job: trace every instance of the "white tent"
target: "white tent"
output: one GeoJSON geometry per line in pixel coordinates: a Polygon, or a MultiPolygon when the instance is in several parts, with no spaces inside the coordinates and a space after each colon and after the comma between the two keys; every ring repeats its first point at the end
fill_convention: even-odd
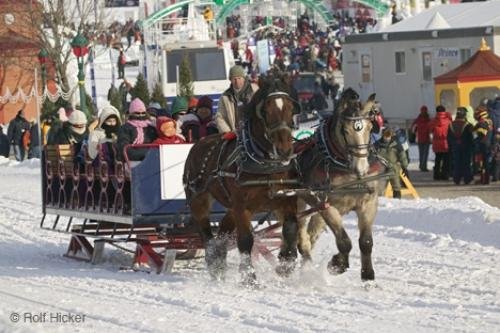
{"type": "Polygon", "coordinates": [[[500,26],[500,0],[491,0],[489,1],[457,4],[437,5],[417,15],[401,21],[396,24],[385,27],[380,32],[392,32],[415,31],[434,29],[452,29],[473,27],[486,26],[500,26]]]}

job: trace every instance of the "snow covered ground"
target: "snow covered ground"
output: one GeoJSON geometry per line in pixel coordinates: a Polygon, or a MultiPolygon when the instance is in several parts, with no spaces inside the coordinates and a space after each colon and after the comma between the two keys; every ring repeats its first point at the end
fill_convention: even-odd
{"type": "MultiPolygon", "coordinates": [[[[471,196],[450,200],[425,199],[417,200],[382,199],[374,230],[374,248],[373,253],[376,283],[360,282],[359,248],[355,245],[351,255],[351,267],[344,275],[332,276],[326,270],[326,264],[336,250],[332,234],[326,233],[322,236],[314,253],[315,266],[304,270],[299,270],[287,279],[277,277],[269,263],[263,260],[255,263],[262,289],[250,290],[239,285],[238,265],[239,257],[236,251],[230,251],[228,278],[224,283],[211,282],[204,268],[204,259],[177,262],[172,275],[159,275],[119,270],[121,266],[130,264],[131,255],[114,248],[106,248],[104,264],[96,265],[64,258],[69,236],[40,229],[40,182],[39,161],[33,160],[20,163],[0,158],[0,332],[297,332],[500,332],[500,223],[500,211],[471,196]],[[84,322],[57,323],[58,315],[73,315],[72,319],[84,322]]],[[[354,217],[350,214],[345,220],[347,230],[356,245],[358,234],[354,217]]]]}

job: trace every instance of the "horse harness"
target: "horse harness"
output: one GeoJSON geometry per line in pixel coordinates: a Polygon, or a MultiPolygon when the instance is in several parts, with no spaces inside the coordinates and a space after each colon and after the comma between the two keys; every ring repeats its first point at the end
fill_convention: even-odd
{"type": "MultiPolygon", "coordinates": [[[[268,125],[266,118],[262,115],[262,111],[264,100],[257,105],[256,113],[257,118],[263,122],[265,130],[264,137],[273,147],[273,153],[265,152],[262,147],[251,135],[251,126],[250,121],[246,118],[236,136],[236,146],[224,161],[221,161],[228,147],[229,143],[233,141],[233,138],[227,139],[223,139],[222,145],[213,145],[207,153],[203,161],[199,174],[185,185],[195,194],[205,192],[212,181],[217,180],[222,188],[227,199],[230,201],[230,195],[223,181],[224,178],[234,178],[236,182],[239,186],[257,186],[294,185],[299,183],[297,179],[279,179],[251,180],[241,181],[240,178],[243,173],[259,175],[271,175],[290,171],[296,167],[296,160],[292,156],[290,163],[284,164],[278,157],[275,146],[271,143],[271,137],[274,132],[285,129],[292,132],[292,128],[284,121],[274,124],[268,125]],[[219,148],[217,159],[216,168],[208,173],[206,170],[208,160],[218,146],[219,148]],[[201,189],[196,186],[206,173],[210,174],[201,189]],[[235,164],[237,172],[228,172],[227,169],[235,164]]],[[[286,92],[274,92],[265,97],[282,96],[292,99],[286,92]]]]}
{"type": "MultiPolygon", "coordinates": [[[[368,182],[387,176],[386,174],[379,174],[356,179],[337,185],[332,185],[331,182],[335,177],[352,173],[349,165],[351,156],[360,157],[368,157],[371,159],[370,168],[373,172],[379,169],[379,161],[383,166],[387,166],[387,161],[378,155],[376,151],[371,144],[362,144],[356,145],[348,144],[344,127],[340,127],[340,133],[344,144],[341,146],[338,142],[334,142],[329,135],[329,131],[333,125],[334,118],[330,117],[322,122],[312,140],[312,143],[309,143],[312,147],[306,155],[299,159],[299,171],[301,180],[306,177],[305,173],[314,170],[318,170],[324,177],[322,181],[313,185],[308,191],[318,197],[322,197],[322,201],[327,199],[326,193],[330,192],[350,194],[351,193],[373,193],[374,189],[367,185],[368,182]],[[367,149],[367,153],[359,153],[363,149],[367,149]]],[[[369,115],[364,116],[341,116],[345,120],[350,121],[355,131],[359,131],[363,129],[363,120],[372,117],[369,115]]]]}

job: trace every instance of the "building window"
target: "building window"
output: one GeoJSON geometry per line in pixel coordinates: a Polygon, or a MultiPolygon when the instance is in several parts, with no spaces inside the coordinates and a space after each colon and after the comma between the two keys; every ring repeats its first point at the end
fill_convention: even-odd
{"type": "Polygon", "coordinates": [[[469,95],[470,103],[470,105],[474,108],[475,108],[480,105],[481,102],[488,99],[493,99],[500,95],[500,91],[499,87],[492,86],[490,87],[485,87],[477,88],[473,89],[469,95]]]}
{"type": "Polygon", "coordinates": [[[404,73],[406,72],[405,63],[405,52],[403,51],[398,51],[396,52],[395,53],[395,65],[396,73],[404,73]]]}
{"type": "Polygon", "coordinates": [[[446,89],[440,92],[440,104],[444,106],[445,107],[447,111],[452,112],[450,111],[456,110],[457,104],[456,94],[454,90],[450,89],[446,89]]]}
{"type": "Polygon", "coordinates": [[[465,49],[460,49],[460,62],[461,64],[467,61],[471,56],[471,49],[469,48],[465,49]]]}

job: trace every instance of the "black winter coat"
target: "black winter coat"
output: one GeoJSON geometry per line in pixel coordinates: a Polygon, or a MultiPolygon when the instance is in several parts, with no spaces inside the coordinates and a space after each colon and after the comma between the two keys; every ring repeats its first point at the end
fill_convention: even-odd
{"type": "Polygon", "coordinates": [[[472,125],[465,120],[460,119],[456,119],[450,124],[450,128],[448,132],[448,142],[452,152],[459,151],[470,151],[471,153],[474,147],[473,138],[473,129],[472,125]]]}
{"type": "MultiPolygon", "coordinates": [[[[123,161],[124,159],[123,151],[125,146],[133,144],[137,136],[137,129],[132,125],[126,122],[119,130],[118,135],[117,144],[118,152],[117,150],[118,159],[123,161]]],[[[147,147],[143,149],[129,149],[127,153],[129,160],[136,161],[143,160],[148,150],[147,147]]],[[[144,128],[144,144],[148,144],[153,142],[157,137],[156,127],[150,126],[144,128]]]]}
{"type": "Polygon", "coordinates": [[[50,145],[58,145],[69,144],[73,145],[74,159],[74,163],[80,165],[81,172],[83,171],[85,156],[84,150],[82,148],[86,143],[88,139],[88,129],[83,134],[79,134],[75,132],[71,129],[71,124],[66,122],[61,125],[57,124],[50,129],[51,135],[49,136],[47,144],[50,145]]]}
{"type": "Polygon", "coordinates": [[[10,150],[10,146],[9,141],[7,135],[4,134],[3,131],[0,130],[0,156],[3,156],[7,158],[9,157],[10,150]]]}
{"type": "Polygon", "coordinates": [[[27,130],[29,130],[30,126],[29,122],[23,117],[19,115],[17,115],[9,124],[8,131],[7,135],[10,143],[13,145],[22,145],[22,139],[23,133],[27,130]]]}
{"type": "Polygon", "coordinates": [[[37,123],[33,125],[30,130],[30,147],[35,147],[39,146],[40,142],[39,137],[39,127],[38,123],[37,123]]]}

